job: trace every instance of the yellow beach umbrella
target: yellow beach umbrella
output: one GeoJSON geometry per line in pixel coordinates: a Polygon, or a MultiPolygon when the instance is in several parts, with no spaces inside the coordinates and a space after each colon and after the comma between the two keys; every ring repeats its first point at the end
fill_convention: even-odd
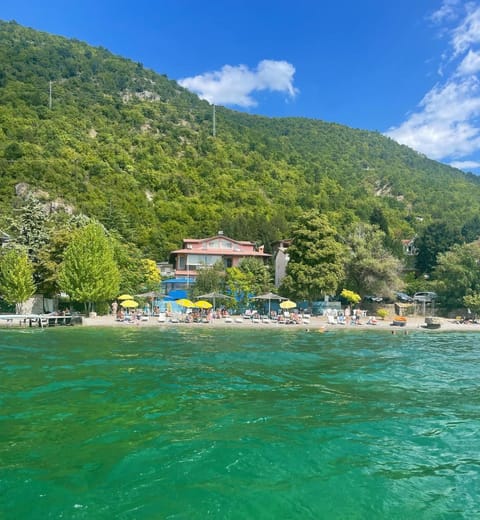
{"type": "Polygon", "coordinates": [[[176,300],[176,303],[182,307],[191,308],[195,306],[193,302],[192,301],[188,299],[182,298],[183,299],[176,300]]]}
{"type": "Polygon", "coordinates": [[[194,304],[196,308],[205,309],[209,309],[213,307],[213,305],[209,302],[204,300],[200,300],[196,302],[194,304]]]}
{"type": "Polygon", "coordinates": [[[139,303],[135,301],[130,299],[131,300],[125,300],[120,303],[121,306],[125,308],[134,308],[138,307],[139,303]]]}
{"type": "Polygon", "coordinates": [[[287,301],[283,301],[280,303],[280,307],[283,309],[291,309],[296,307],[297,305],[296,303],[290,300],[285,300],[287,301]]]}
{"type": "Polygon", "coordinates": [[[133,300],[134,297],[131,295],[127,294],[123,294],[119,296],[116,298],[119,300],[133,300]]]}

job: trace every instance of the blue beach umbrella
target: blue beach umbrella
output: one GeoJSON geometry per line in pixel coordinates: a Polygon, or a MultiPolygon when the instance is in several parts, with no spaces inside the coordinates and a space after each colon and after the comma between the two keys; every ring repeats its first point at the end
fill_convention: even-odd
{"type": "Polygon", "coordinates": [[[176,289],[171,291],[170,292],[165,298],[165,300],[172,301],[178,300],[181,299],[186,299],[187,297],[187,290],[176,289]]]}

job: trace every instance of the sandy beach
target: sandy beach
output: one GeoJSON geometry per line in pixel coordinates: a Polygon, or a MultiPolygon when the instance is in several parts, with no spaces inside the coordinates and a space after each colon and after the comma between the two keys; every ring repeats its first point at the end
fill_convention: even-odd
{"type": "Polygon", "coordinates": [[[208,323],[194,323],[172,322],[168,320],[164,322],[159,322],[157,317],[150,317],[146,320],[142,320],[131,322],[124,322],[118,321],[112,316],[98,316],[94,317],[83,318],[83,326],[98,327],[146,327],[169,328],[173,327],[216,328],[220,327],[229,328],[244,328],[251,329],[266,328],[321,331],[360,330],[388,330],[396,334],[403,334],[413,331],[424,331],[430,333],[449,331],[480,331],[480,324],[466,323],[456,323],[454,319],[436,318],[440,325],[439,329],[428,329],[425,325],[425,318],[421,316],[408,317],[405,327],[392,325],[392,318],[378,319],[376,325],[367,325],[365,319],[358,325],[351,325],[329,324],[326,317],[312,317],[300,324],[283,324],[272,321],[253,321],[249,319],[244,319],[240,316],[234,316],[227,318],[215,319],[208,323]]]}

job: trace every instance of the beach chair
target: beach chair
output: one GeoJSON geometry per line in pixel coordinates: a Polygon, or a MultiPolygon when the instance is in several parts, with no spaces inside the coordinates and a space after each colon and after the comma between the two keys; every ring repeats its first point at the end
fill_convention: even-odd
{"type": "Polygon", "coordinates": [[[327,316],[327,322],[329,325],[333,325],[337,324],[336,318],[333,315],[329,314],[327,316]]]}

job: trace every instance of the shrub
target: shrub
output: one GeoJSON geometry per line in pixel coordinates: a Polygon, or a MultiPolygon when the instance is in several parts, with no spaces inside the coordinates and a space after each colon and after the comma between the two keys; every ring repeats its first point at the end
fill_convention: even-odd
{"type": "Polygon", "coordinates": [[[382,309],[378,309],[377,313],[378,317],[382,319],[383,320],[387,317],[388,313],[388,310],[384,308],[380,308],[382,309]]]}

